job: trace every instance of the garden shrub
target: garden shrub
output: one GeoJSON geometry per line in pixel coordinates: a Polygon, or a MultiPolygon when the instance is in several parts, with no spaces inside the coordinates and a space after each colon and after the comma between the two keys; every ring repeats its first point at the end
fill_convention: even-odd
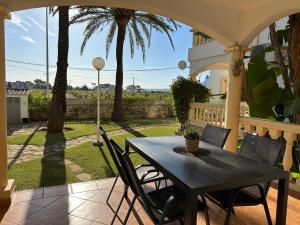
{"type": "Polygon", "coordinates": [[[204,86],[198,82],[187,79],[181,76],[180,76],[175,80],[174,80],[171,86],[171,89],[173,97],[175,114],[177,118],[183,127],[188,118],[189,104],[194,97],[196,102],[207,102],[210,95],[209,89],[208,89],[204,86]]]}
{"type": "Polygon", "coordinates": [[[29,105],[29,109],[30,119],[33,120],[47,120],[48,118],[49,111],[50,107],[52,94],[46,94],[45,90],[31,90],[29,93],[28,99],[29,105]]]}

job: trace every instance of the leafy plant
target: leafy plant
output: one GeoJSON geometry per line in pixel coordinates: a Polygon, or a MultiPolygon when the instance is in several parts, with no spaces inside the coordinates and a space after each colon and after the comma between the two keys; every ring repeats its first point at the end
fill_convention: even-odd
{"type": "Polygon", "coordinates": [[[210,95],[209,89],[197,82],[189,79],[187,79],[181,76],[180,76],[175,80],[174,80],[171,86],[171,92],[172,90],[174,109],[175,109],[175,113],[180,123],[183,128],[183,124],[187,121],[189,108],[189,103],[191,102],[192,98],[195,98],[195,101],[200,102],[206,102],[208,99],[210,95]]]}
{"type": "Polygon", "coordinates": [[[185,130],[183,135],[184,137],[185,138],[191,140],[196,140],[200,139],[200,136],[198,132],[193,130],[185,130]]]}
{"type": "Polygon", "coordinates": [[[276,105],[283,102],[286,95],[286,91],[278,86],[277,80],[278,72],[277,68],[271,67],[270,68],[268,64],[265,59],[265,51],[263,48],[261,51],[257,52],[251,56],[245,76],[245,80],[246,90],[244,90],[245,99],[244,100],[248,103],[251,117],[266,118],[276,118],[276,116],[272,109],[276,105]]]}

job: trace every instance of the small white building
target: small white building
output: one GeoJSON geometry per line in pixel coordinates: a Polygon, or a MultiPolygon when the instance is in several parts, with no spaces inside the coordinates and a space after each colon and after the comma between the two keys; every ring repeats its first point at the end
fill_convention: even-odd
{"type": "Polygon", "coordinates": [[[7,120],[8,124],[15,124],[23,122],[27,122],[29,119],[29,108],[28,99],[29,91],[27,90],[18,90],[8,89],[7,92],[7,120]]]}

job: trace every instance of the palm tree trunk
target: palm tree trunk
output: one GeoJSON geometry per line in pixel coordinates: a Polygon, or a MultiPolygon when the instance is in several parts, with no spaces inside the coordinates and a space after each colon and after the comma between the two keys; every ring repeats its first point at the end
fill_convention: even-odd
{"type": "MultiPolygon", "coordinates": [[[[296,98],[300,98],[300,44],[300,13],[299,13],[289,16],[289,27],[290,25],[289,34],[289,41],[288,39],[289,44],[288,53],[289,65],[291,81],[293,93],[296,98]]],[[[300,113],[296,113],[294,116],[294,123],[299,124],[300,124],[300,113]]]]}
{"type": "Polygon", "coordinates": [[[52,95],[53,93],[52,99],[48,121],[47,129],[48,133],[61,132],[63,131],[65,115],[66,111],[66,99],[67,77],[68,62],[69,40],[69,6],[58,6],[59,18],[59,29],[58,46],[58,50],[57,69],[54,86],[53,85],[52,95]]]}
{"type": "Polygon", "coordinates": [[[274,49],[275,56],[277,60],[278,64],[279,67],[282,74],[283,79],[285,87],[286,88],[291,91],[291,87],[289,79],[288,70],[286,66],[284,61],[284,57],[281,50],[279,42],[277,33],[276,32],[275,23],[273,23],[269,26],[270,36],[271,42],[274,49]]]}
{"type": "Polygon", "coordinates": [[[122,104],[123,84],[123,50],[126,31],[126,27],[128,23],[128,19],[123,19],[117,22],[118,26],[117,42],[116,47],[116,54],[117,66],[116,75],[115,92],[113,109],[112,116],[112,120],[115,121],[122,121],[123,119],[122,104]]]}

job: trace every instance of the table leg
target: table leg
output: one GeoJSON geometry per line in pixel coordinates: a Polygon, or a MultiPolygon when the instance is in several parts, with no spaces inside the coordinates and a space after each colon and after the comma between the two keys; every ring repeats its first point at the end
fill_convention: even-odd
{"type": "Polygon", "coordinates": [[[184,221],[184,225],[196,225],[197,223],[197,213],[198,203],[197,196],[199,196],[191,191],[187,191],[185,195],[185,206],[184,221]]]}
{"type": "Polygon", "coordinates": [[[289,181],[288,177],[285,179],[283,179],[279,180],[278,185],[278,192],[277,201],[276,220],[276,225],[286,225],[287,204],[288,198],[288,191],[289,181]]]}

